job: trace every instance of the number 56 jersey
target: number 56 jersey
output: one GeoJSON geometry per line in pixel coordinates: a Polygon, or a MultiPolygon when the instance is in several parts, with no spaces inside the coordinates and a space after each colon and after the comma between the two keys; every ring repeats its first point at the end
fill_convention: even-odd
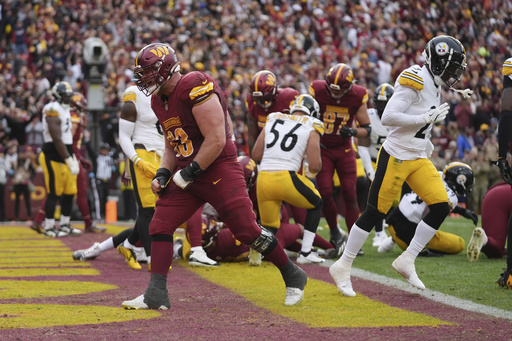
{"type": "Polygon", "coordinates": [[[265,133],[265,145],[262,159],[259,169],[265,171],[281,171],[285,170],[297,172],[300,168],[307,146],[311,131],[317,131],[322,136],[324,132],[324,126],[323,122],[313,117],[305,115],[292,115],[276,112],[269,115],[264,129],[265,133]]]}

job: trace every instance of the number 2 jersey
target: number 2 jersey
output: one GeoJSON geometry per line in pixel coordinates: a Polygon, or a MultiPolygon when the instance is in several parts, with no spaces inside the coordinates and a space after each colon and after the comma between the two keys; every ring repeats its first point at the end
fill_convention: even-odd
{"type": "Polygon", "coordinates": [[[281,171],[285,170],[297,172],[300,168],[307,146],[311,131],[317,131],[322,136],[324,132],[324,126],[321,121],[313,117],[306,115],[293,115],[276,112],[268,115],[265,127],[265,145],[262,159],[260,165],[259,170],[266,171],[281,171]]]}
{"type": "Polygon", "coordinates": [[[175,151],[178,167],[183,168],[190,164],[201,147],[204,138],[196,122],[192,112],[194,106],[202,104],[213,96],[218,96],[224,114],[224,119],[226,138],[226,143],[222,151],[213,164],[214,164],[227,157],[237,158],[237,151],[235,145],[232,140],[227,117],[228,113],[226,99],[220,87],[208,74],[199,71],[195,71],[182,75],[170,97],[153,95],[151,98],[151,106],[159,120],[165,136],[170,142],[175,151]]]}

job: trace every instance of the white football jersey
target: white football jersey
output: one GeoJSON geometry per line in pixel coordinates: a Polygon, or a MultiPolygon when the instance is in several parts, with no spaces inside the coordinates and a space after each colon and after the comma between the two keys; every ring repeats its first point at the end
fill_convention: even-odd
{"type": "Polygon", "coordinates": [[[151,98],[145,95],[135,86],[130,86],[125,91],[123,95],[123,102],[131,102],[136,106],[137,116],[134,131],[132,137],[132,144],[143,144],[147,151],[155,151],[159,154],[162,155],[165,145],[164,136],[157,117],[151,107],[151,98]]]}
{"type": "Polygon", "coordinates": [[[73,138],[71,130],[71,117],[69,105],[67,108],[63,107],[60,103],[56,101],[52,101],[47,104],[43,107],[42,113],[43,113],[42,119],[43,125],[43,138],[45,143],[53,142],[52,138],[49,131],[48,124],[46,118],[49,117],[59,117],[61,121],[60,128],[61,126],[61,136],[62,142],[66,145],[72,145],[73,141],[73,138]]]}
{"type": "MultiPolygon", "coordinates": [[[[406,69],[400,74],[395,83],[395,92],[389,101],[404,101],[413,103],[404,112],[408,115],[422,115],[429,111],[433,107],[439,107],[441,99],[441,88],[436,85],[433,78],[425,66],[415,65],[406,69]],[[404,92],[404,88],[410,88],[414,89],[416,95],[414,99],[404,98],[410,96],[410,91],[404,92]]],[[[420,158],[427,158],[427,145],[431,136],[432,124],[420,124],[416,125],[396,126],[391,127],[390,132],[383,145],[387,152],[394,157],[401,160],[414,160],[420,158]]]]}
{"type": "MultiPolygon", "coordinates": [[[[416,224],[418,224],[421,220],[429,211],[427,204],[414,192],[411,192],[404,195],[401,200],[398,207],[401,213],[410,221],[416,224]]],[[[448,194],[450,209],[452,210],[457,206],[458,202],[458,198],[454,191],[443,181],[448,194]]]]}
{"type": "Polygon", "coordinates": [[[316,131],[322,136],[324,132],[324,127],[323,122],[313,117],[306,115],[293,115],[276,112],[268,115],[265,127],[265,143],[263,155],[260,165],[259,170],[268,171],[280,171],[284,170],[295,171],[299,171],[306,149],[311,131],[316,131]]]}
{"type": "Polygon", "coordinates": [[[379,151],[383,143],[387,137],[389,133],[390,128],[382,125],[381,119],[376,109],[374,108],[368,108],[368,114],[370,119],[371,127],[371,131],[370,140],[371,140],[369,148],[370,155],[373,161],[377,159],[379,151]]]}
{"type": "Polygon", "coordinates": [[[502,75],[505,76],[509,77],[512,81],[512,57],[510,58],[508,58],[504,63],[502,69],[502,75]]]}

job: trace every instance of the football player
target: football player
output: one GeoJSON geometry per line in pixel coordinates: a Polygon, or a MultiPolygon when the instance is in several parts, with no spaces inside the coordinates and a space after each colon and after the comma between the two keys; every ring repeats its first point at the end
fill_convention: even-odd
{"type": "Polygon", "coordinates": [[[333,178],[335,170],[339,176],[341,194],[345,207],[345,220],[349,233],[351,227],[359,215],[359,208],[357,202],[356,187],[357,175],[356,156],[352,145],[353,137],[360,138],[370,136],[371,128],[367,110],[368,94],[366,88],[354,83],[354,78],[352,70],[347,64],[339,63],[329,69],[324,80],[316,80],[311,83],[309,89],[310,95],[314,97],[319,104],[321,114],[320,119],[324,122],[325,132],[321,139],[321,150],[322,168],[316,177],[317,186],[323,200],[323,214],[329,226],[331,242],[337,246],[341,255],[343,236],[338,226],[337,219],[338,211],[333,195],[333,178]],[[358,128],[354,128],[356,122],[360,124],[358,128]]]}
{"type": "Polygon", "coordinates": [[[70,225],[70,218],[72,209],[73,199],[77,192],[77,175],[80,170],[80,165],[73,151],[73,140],[70,107],[73,91],[69,83],[63,81],[55,84],[52,89],[54,100],[43,107],[43,134],[44,142],[42,150],[39,156],[39,163],[43,170],[47,194],[44,209],[46,213],[44,229],[44,235],[51,237],[62,237],[70,235],[81,235],[81,230],[75,228],[70,225]],[[61,209],[61,214],[59,228],[55,226],[54,214],[57,201],[60,201],[61,209]]]}
{"type": "MultiPolygon", "coordinates": [[[[358,154],[359,154],[369,181],[368,186],[375,177],[374,165],[375,166],[379,151],[389,132],[389,127],[383,126],[381,120],[382,115],[387,104],[394,92],[394,87],[387,83],[381,83],[376,89],[373,96],[373,102],[374,108],[367,109],[372,129],[369,137],[361,138],[357,141],[363,145],[358,146],[358,154]]],[[[383,221],[375,226],[375,234],[372,246],[377,247],[387,238],[387,235],[383,228],[384,221],[383,221]]],[[[367,196],[368,190],[366,193],[365,199],[367,196]]]]}
{"type": "MultiPolygon", "coordinates": [[[[426,63],[422,66],[414,65],[401,72],[394,85],[395,91],[385,108],[381,124],[392,127],[380,151],[374,180],[372,184],[366,208],[352,228],[342,257],[330,267],[330,272],[340,292],[346,296],[355,296],[350,279],[351,268],[358,251],[366,240],[373,227],[385,217],[402,188],[405,181],[427,205],[430,211],[419,222],[414,236],[406,250],[393,262],[392,267],[413,286],[419,289],[425,289],[424,285],[417,275],[415,268],[415,259],[435,234],[450,211],[449,200],[441,176],[429,158],[433,148],[430,138],[433,124],[444,121],[450,107],[448,103],[441,104],[441,88],[443,84],[451,88],[458,82],[466,67],[466,54],[463,46],[456,38],[444,35],[435,37],[428,42],[423,53],[426,63]]],[[[470,96],[471,90],[463,90],[465,96],[470,96]]]]}
{"type": "MultiPolygon", "coordinates": [[[[392,250],[397,243],[402,250],[406,250],[414,235],[418,224],[424,216],[428,213],[429,209],[426,203],[419,198],[417,194],[412,191],[403,195],[398,206],[389,213],[386,219],[391,236],[386,238],[378,249],[378,252],[388,252],[392,250]]],[[[452,162],[445,167],[442,173],[445,188],[448,194],[450,208],[452,213],[458,214],[473,221],[475,226],[478,222],[478,215],[474,212],[458,205],[459,198],[469,195],[473,187],[475,177],[471,167],[464,163],[460,162],[452,162]]],[[[428,256],[432,256],[444,254],[456,254],[460,252],[464,249],[465,245],[464,239],[457,235],[441,231],[437,231],[434,236],[428,243],[420,255],[428,256]]]]}
{"type": "Polygon", "coordinates": [[[246,188],[241,165],[237,161],[237,152],[228,121],[227,101],[220,87],[208,74],[196,70],[181,75],[179,62],[174,50],[168,44],[154,43],[143,47],[137,55],[134,70],[138,88],[151,98],[151,106],[158,118],[166,140],[164,153],[159,168],[151,185],[154,193],[159,195],[154,215],[149,227],[151,238],[152,263],[150,280],[145,293],[132,300],[121,303],[127,309],[170,309],[170,301],[167,288],[167,274],[173,259],[173,235],[175,230],[207,202],[211,204],[238,240],[261,253],[280,270],[287,289],[285,305],[295,305],[302,301],[307,280],[307,274],[289,259],[275,236],[269,231],[258,226],[246,188]]]}

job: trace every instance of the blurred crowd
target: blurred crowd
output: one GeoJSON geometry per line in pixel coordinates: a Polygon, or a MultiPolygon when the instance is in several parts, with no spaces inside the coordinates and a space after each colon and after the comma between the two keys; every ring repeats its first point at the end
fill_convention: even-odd
{"type": "MultiPolygon", "coordinates": [[[[423,64],[422,52],[427,41],[442,32],[459,39],[466,48],[468,68],[457,88],[472,88],[475,94],[468,101],[450,90],[442,95],[451,105],[451,111],[446,121],[434,130],[434,162],[440,170],[451,161],[462,160],[472,166],[476,175],[475,191],[467,203],[478,213],[482,195],[489,186],[501,180],[498,169],[488,163],[498,156],[496,137],[502,84],[501,67],[506,58],[512,56],[512,0],[398,1],[359,0],[315,1],[259,0],[220,1],[92,0],[75,1],[25,0],[5,0],[0,5],[0,137],[3,159],[8,155],[9,143],[16,144],[32,158],[42,143],[41,107],[51,98],[51,87],[60,80],[68,81],[75,90],[87,96],[88,82],[84,74],[83,48],[86,38],[97,37],[107,43],[108,55],[101,81],[105,90],[105,108],[120,108],[122,91],[130,84],[134,59],[140,48],[152,42],[166,42],[174,47],[181,62],[182,72],[201,70],[210,73],[224,89],[235,124],[237,140],[241,153],[247,152],[244,133],[246,108],[245,101],[253,73],[266,68],[276,74],[280,87],[292,87],[304,94],[313,80],[323,79],[331,64],[342,62],[352,66],[358,84],[366,87],[371,97],[376,87],[385,81],[393,84],[400,71],[413,64],[423,64]]],[[[115,136],[118,111],[110,110],[100,115],[100,139],[119,152],[115,136]]],[[[11,166],[7,165],[7,177],[15,174],[11,166]]]]}

